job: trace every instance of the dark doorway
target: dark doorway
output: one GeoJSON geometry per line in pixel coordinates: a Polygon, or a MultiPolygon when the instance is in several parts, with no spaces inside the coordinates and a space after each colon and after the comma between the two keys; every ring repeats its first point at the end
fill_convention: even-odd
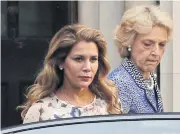
{"type": "Polygon", "coordinates": [[[75,23],[77,23],[78,18],[77,13],[77,2],[73,1],[10,1],[1,1],[1,100],[2,104],[1,111],[2,121],[1,119],[2,128],[14,125],[17,125],[22,123],[20,112],[16,110],[16,107],[24,102],[25,98],[25,94],[28,86],[32,84],[38,71],[42,66],[44,57],[46,53],[48,48],[48,44],[51,38],[55,33],[58,30],[65,25],[75,23]]]}

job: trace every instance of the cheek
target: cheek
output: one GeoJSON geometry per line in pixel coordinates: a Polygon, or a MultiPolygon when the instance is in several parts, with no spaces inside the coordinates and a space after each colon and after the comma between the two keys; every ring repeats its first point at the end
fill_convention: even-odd
{"type": "Polygon", "coordinates": [[[164,54],[165,50],[166,49],[161,49],[163,50],[160,50],[158,55],[157,55],[159,58],[159,63],[157,64],[159,64],[164,54]]]}
{"type": "Polygon", "coordinates": [[[98,69],[98,63],[94,63],[92,66],[92,70],[94,75],[95,75],[98,69]]]}
{"type": "Polygon", "coordinates": [[[64,76],[65,80],[71,82],[69,83],[73,83],[77,81],[77,78],[79,70],[78,70],[77,66],[66,66],[66,68],[64,70],[64,76]]]}
{"type": "Polygon", "coordinates": [[[135,61],[136,62],[144,62],[149,55],[150,55],[150,51],[146,50],[137,50],[133,52],[131,56],[132,56],[132,57],[135,61]]]}
{"type": "Polygon", "coordinates": [[[75,75],[79,70],[79,64],[78,66],[76,62],[76,64],[73,62],[70,63],[65,65],[64,68],[64,72],[66,76],[69,76],[70,74],[70,77],[76,76],[75,75]]]}
{"type": "Polygon", "coordinates": [[[160,57],[162,57],[165,51],[165,49],[164,49],[160,51],[160,57]]]}
{"type": "Polygon", "coordinates": [[[133,56],[133,58],[139,57],[141,55],[145,53],[146,53],[145,49],[140,48],[142,47],[136,46],[138,47],[134,46],[131,51],[131,56],[133,56]]]}
{"type": "Polygon", "coordinates": [[[69,79],[70,79],[74,76],[75,72],[74,69],[73,71],[71,67],[66,67],[64,70],[64,75],[69,79]]]}

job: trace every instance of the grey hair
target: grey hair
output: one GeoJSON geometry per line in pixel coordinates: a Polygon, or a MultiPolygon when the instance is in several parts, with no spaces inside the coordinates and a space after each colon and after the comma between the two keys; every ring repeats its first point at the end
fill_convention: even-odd
{"type": "Polygon", "coordinates": [[[130,9],[125,12],[121,20],[120,24],[116,27],[115,32],[115,42],[119,50],[120,56],[123,57],[128,57],[130,53],[127,50],[128,46],[133,44],[132,43],[132,42],[135,38],[137,34],[146,34],[150,32],[154,26],[159,26],[165,28],[167,31],[168,36],[168,40],[172,39],[171,38],[173,26],[173,23],[171,17],[165,12],[160,10],[159,7],[152,5],[140,5],[142,6],[137,6],[130,9]]]}

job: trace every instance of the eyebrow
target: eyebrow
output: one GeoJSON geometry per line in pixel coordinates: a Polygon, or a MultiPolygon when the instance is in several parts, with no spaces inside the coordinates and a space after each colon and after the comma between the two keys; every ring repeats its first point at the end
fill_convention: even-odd
{"type": "MultiPolygon", "coordinates": [[[[75,54],[72,56],[82,56],[86,57],[86,55],[75,54]]],[[[98,57],[98,55],[89,55],[92,57],[98,57]]]]}
{"type": "MultiPolygon", "coordinates": [[[[155,41],[150,39],[144,39],[143,42],[146,41],[148,41],[152,43],[155,43],[155,41]]],[[[159,42],[163,43],[161,42],[166,43],[167,43],[167,40],[163,40],[159,42]]]]}

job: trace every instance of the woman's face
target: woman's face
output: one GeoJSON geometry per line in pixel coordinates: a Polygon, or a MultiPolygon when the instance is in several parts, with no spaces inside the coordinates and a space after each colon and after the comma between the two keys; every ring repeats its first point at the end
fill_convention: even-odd
{"type": "Polygon", "coordinates": [[[130,59],[133,61],[140,70],[142,73],[144,77],[149,77],[150,72],[153,72],[156,68],[159,63],[160,63],[162,56],[164,52],[168,37],[166,29],[161,27],[156,26],[154,27],[153,27],[152,31],[147,34],[138,34],[132,44],[131,57],[130,59]]]}
{"type": "Polygon", "coordinates": [[[59,66],[64,68],[64,83],[63,83],[66,88],[88,88],[88,87],[91,83],[93,80],[96,73],[98,69],[98,50],[97,46],[94,42],[90,42],[82,41],[76,44],[75,44],[70,52],[67,56],[63,65],[61,65],[59,66]]]}

